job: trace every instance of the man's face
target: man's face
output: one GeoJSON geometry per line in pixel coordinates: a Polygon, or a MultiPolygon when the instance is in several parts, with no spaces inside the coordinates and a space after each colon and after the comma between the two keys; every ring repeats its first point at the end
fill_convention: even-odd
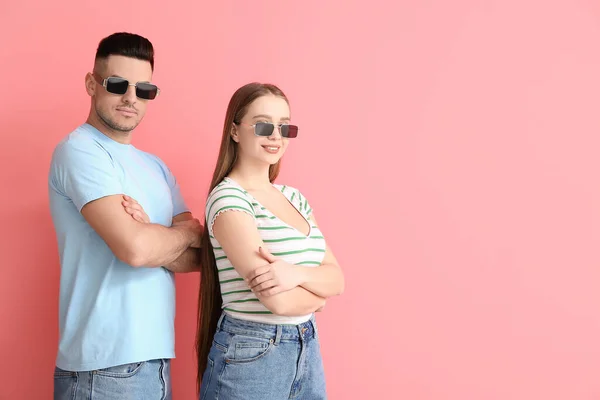
{"type": "Polygon", "coordinates": [[[117,94],[109,93],[102,85],[103,80],[110,77],[117,77],[125,79],[132,85],[141,82],[151,82],[152,76],[152,68],[150,62],[128,57],[110,55],[107,60],[96,63],[95,70],[92,79],[95,83],[88,87],[88,92],[93,98],[93,106],[101,122],[112,130],[126,133],[132,131],[141,121],[145,114],[148,100],[137,98],[135,86],[129,86],[125,94],[117,94]]]}

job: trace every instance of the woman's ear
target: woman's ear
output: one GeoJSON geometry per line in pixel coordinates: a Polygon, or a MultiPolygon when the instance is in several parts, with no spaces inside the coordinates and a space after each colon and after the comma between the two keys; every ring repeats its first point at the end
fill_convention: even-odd
{"type": "Polygon", "coordinates": [[[235,123],[232,123],[232,125],[230,133],[231,138],[237,143],[239,143],[239,138],[238,131],[237,127],[235,123]]]}

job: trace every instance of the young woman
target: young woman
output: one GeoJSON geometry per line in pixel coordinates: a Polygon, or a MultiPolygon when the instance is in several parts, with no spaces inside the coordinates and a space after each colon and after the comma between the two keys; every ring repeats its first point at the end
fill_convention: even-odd
{"type": "Polygon", "coordinates": [[[220,151],[205,209],[206,221],[203,235],[197,347],[200,399],[258,399],[263,400],[297,398],[307,400],[326,398],[325,381],[316,324],[313,313],[323,308],[328,297],[342,294],[344,279],[335,257],[326,243],[307,200],[300,191],[290,186],[273,184],[279,172],[280,162],[290,140],[298,136],[298,127],[291,124],[289,102],[283,92],[274,85],[252,83],[239,88],[231,98],[226,114],[220,151]]]}

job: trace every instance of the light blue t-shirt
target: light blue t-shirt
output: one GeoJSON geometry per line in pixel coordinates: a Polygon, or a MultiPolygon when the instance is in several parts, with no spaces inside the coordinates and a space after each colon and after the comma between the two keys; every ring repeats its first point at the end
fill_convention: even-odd
{"type": "Polygon", "coordinates": [[[57,238],[61,267],[59,309],[59,346],[56,363],[59,368],[71,371],[86,371],[154,359],[175,357],[174,346],[175,290],[174,275],[164,268],[134,268],[118,260],[104,241],[85,220],[80,212],[84,205],[91,201],[111,195],[126,194],[138,201],[153,223],[171,226],[173,216],[189,210],[183,200],[176,180],[166,165],[157,157],[128,145],[118,143],[88,124],[82,124],[57,145],[53,154],[49,176],[49,194],[50,208],[57,238]]]}

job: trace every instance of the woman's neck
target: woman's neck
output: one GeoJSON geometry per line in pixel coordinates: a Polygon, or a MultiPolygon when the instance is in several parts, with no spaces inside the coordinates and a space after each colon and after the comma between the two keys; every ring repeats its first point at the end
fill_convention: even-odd
{"type": "Polygon", "coordinates": [[[269,177],[269,165],[262,163],[255,163],[244,161],[244,159],[239,158],[229,175],[229,177],[244,187],[247,191],[259,191],[272,187],[269,177]]]}

